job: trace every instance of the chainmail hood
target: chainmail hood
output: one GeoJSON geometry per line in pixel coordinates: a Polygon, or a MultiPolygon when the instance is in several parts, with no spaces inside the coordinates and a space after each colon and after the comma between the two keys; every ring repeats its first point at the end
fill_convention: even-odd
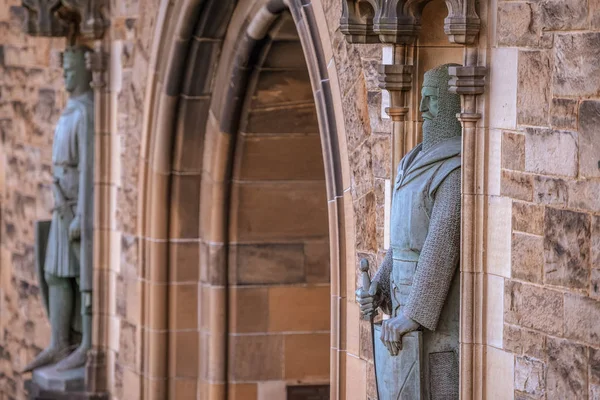
{"type": "Polygon", "coordinates": [[[423,124],[423,145],[422,150],[426,151],[435,145],[449,138],[461,135],[462,130],[461,125],[456,116],[461,110],[460,96],[449,92],[449,87],[448,83],[450,78],[448,71],[448,66],[456,66],[459,64],[444,64],[428,71],[424,75],[423,87],[436,87],[439,91],[438,100],[438,115],[432,120],[425,120],[423,124]]]}

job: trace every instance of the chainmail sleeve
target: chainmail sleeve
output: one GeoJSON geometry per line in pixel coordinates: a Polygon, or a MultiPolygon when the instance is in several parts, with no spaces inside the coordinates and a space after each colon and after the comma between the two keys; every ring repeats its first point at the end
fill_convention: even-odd
{"type": "Polygon", "coordinates": [[[460,169],[456,169],[445,178],[436,191],[428,233],[420,255],[418,265],[414,277],[411,291],[404,311],[405,315],[429,330],[435,330],[460,257],[460,196],[461,174],[460,169]]]}
{"type": "Polygon", "coordinates": [[[384,313],[389,314],[391,313],[392,306],[390,290],[390,276],[392,271],[393,265],[392,249],[389,248],[384,259],[378,270],[372,280],[372,282],[378,282],[378,291],[380,298],[380,304],[378,305],[384,313]]]}

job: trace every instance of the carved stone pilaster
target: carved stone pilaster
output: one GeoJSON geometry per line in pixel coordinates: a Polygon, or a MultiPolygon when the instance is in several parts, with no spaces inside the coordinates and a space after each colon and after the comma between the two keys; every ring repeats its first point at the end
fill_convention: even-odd
{"type": "Polygon", "coordinates": [[[475,0],[445,0],[449,13],[444,22],[444,30],[450,41],[451,42],[465,45],[474,43],[477,36],[479,34],[481,22],[476,10],[475,0]]]}
{"type": "Polygon", "coordinates": [[[107,0],[21,0],[26,15],[24,29],[26,33],[33,36],[54,37],[64,37],[69,36],[73,37],[78,34],[87,39],[100,39],[108,26],[108,19],[104,16],[107,5],[107,0]]]}
{"type": "Polygon", "coordinates": [[[389,91],[390,97],[390,107],[386,108],[386,112],[393,121],[393,165],[397,165],[402,157],[413,145],[412,140],[406,136],[404,123],[409,110],[405,104],[406,93],[412,89],[413,65],[397,64],[391,65],[379,65],[379,88],[389,91]]]}

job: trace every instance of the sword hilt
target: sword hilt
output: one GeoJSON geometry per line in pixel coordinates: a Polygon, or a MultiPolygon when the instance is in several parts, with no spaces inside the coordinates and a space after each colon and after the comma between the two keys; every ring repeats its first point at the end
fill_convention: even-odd
{"type": "MultiPolygon", "coordinates": [[[[371,281],[369,273],[369,264],[368,259],[364,258],[360,262],[360,266],[359,268],[361,272],[362,286],[363,291],[369,293],[371,285],[371,281]]],[[[372,318],[377,315],[377,311],[375,309],[370,316],[363,316],[362,319],[368,320],[372,318]]]]}

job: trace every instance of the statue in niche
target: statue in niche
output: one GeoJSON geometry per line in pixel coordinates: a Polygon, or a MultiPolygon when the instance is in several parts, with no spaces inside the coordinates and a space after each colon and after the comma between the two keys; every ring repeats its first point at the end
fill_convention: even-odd
{"type": "Polygon", "coordinates": [[[63,62],[65,86],[69,99],[55,129],[52,152],[53,176],[52,188],[55,203],[51,221],[39,221],[36,225],[36,260],[42,295],[51,326],[51,342],[23,371],[34,371],[34,382],[36,378],[35,370],[50,366],[57,373],[78,369],[83,370],[91,344],[92,240],[93,204],[94,112],[94,96],[91,87],[92,74],[86,67],[85,56],[92,49],[82,46],[72,46],[63,53],[63,62]]]}
{"type": "Polygon", "coordinates": [[[456,116],[461,110],[460,96],[449,92],[448,65],[442,65],[425,73],[420,108],[423,118],[423,141],[403,158],[399,164],[393,190],[390,230],[390,247],[369,288],[358,289],[356,295],[363,315],[372,316],[378,306],[391,317],[375,327],[374,340],[375,364],[380,400],[413,399],[459,399],[459,279],[457,271],[460,252],[461,158],[461,126],[456,116]]]}

